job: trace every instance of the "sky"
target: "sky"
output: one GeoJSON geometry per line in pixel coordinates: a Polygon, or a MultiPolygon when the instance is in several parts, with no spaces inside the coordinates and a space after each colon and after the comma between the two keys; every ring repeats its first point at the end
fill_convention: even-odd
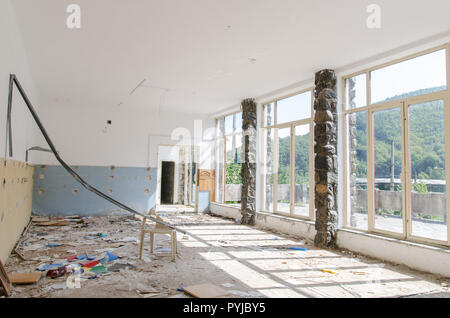
{"type": "MultiPolygon", "coordinates": [[[[372,103],[377,103],[385,100],[388,98],[422,89],[437,87],[442,86],[446,86],[446,51],[444,49],[382,68],[371,72],[371,89],[372,103]]],[[[356,95],[355,99],[356,107],[361,107],[366,105],[366,89],[365,74],[356,77],[356,95]]]]}

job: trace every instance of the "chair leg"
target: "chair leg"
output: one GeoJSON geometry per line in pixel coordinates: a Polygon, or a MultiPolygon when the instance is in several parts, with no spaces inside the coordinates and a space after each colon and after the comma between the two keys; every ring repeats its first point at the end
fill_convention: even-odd
{"type": "Polygon", "coordinates": [[[139,258],[141,261],[143,252],[143,247],[145,236],[145,232],[143,231],[141,231],[140,243],[139,252],[139,258]]]}
{"type": "Polygon", "coordinates": [[[150,253],[153,254],[154,244],[154,235],[155,235],[154,233],[150,233],[150,253]]]}
{"type": "Polygon", "coordinates": [[[177,233],[178,232],[174,231],[174,242],[175,250],[175,254],[178,254],[177,243],[177,233]]]}
{"type": "Polygon", "coordinates": [[[172,231],[171,236],[172,245],[171,248],[172,257],[172,261],[175,261],[176,253],[176,235],[175,231],[172,231]]]}

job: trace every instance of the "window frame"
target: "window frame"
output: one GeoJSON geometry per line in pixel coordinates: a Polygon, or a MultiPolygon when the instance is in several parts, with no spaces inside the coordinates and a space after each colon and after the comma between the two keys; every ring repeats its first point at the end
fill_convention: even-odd
{"type": "MultiPolygon", "coordinates": [[[[343,179],[344,183],[343,192],[343,227],[356,231],[377,234],[402,240],[437,246],[450,246],[450,191],[446,187],[447,242],[430,238],[416,236],[412,234],[412,212],[409,200],[412,187],[410,173],[411,162],[410,161],[411,155],[410,142],[407,138],[410,131],[408,114],[409,106],[418,104],[440,100],[444,102],[444,123],[450,123],[450,43],[448,43],[425,50],[347,75],[342,77],[342,94],[343,148],[343,179]],[[402,206],[403,234],[375,228],[374,167],[374,123],[373,116],[376,111],[399,108],[401,112],[402,154],[402,168],[401,179],[405,189],[402,190],[402,206]],[[388,101],[372,103],[371,94],[371,72],[389,66],[429,54],[445,49],[446,55],[446,89],[441,91],[388,101]],[[367,185],[368,219],[367,230],[353,227],[348,223],[351,212],[350,193],[350,173],[348,115],[366,111],[367,151],[367,185]],[[347,80],[362,74],[366,74],[366,106],[349,109],[347,98],[347,80]]],[[[450,124],[444,126],[445,146],[445,155],[446,182],[448,186],[450,179],[450,124]]]]}
{"type": "MultiPolygon", "coordinates": [[[[265,210],[264,201],[266,193],[265,190],[265,177],[263,169],[260,170],[261,179],[260,186],[260,203],[261,211],[278,215],[307,220],[314,220],[314,138],[314,87],[308,87],[308,88],[286,95],[269,100],[261,103],[262,116],[263,120],[260,121],[260,128],[263,133],[267,129],[274,129],[274,158],[272,159],[274,163],[273,184],[273,194],[272,211],[265,210]],[[295,214],[295,128],[302,125],[310,125],[309,155],[309,216],[295,214]],[[286,213],[278,210],[278,177],[279,153],[278,129],[283,129],[290,128],[290,174],[289,178],[290,186],[290,212],[286,213]],[[311,91],[311,117],[280,124],[277,123],[277,102],[298,95],[303,94],[311,91]],[[264,106],[273,103],[273,125],[266,125],[264,106]]],[[[259,139],[260,145],[260,166],[265,167],[266,160],[265,151],[264,137],[262,133],[259,139]]]]}

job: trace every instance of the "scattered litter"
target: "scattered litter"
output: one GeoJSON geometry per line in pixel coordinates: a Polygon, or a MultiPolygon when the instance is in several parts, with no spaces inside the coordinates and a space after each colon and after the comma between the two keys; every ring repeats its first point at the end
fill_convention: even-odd
{"type": "Polygon", "coordinates": [[[122,242],[130,242],[137,243],[140,241],[135,237],[127,237],[123,238],[119,241],[122,242]]]}
{"type": "Polygon", "coordinates": [[[239,224],[241,223],[241,220],[239,219],[235,219],[235,222],[239,224]]]}
{"type": "Polygon", "coordinates": [[[229,288],[234,286],[234,285],[230,283],[224,283],[220,285],[227,288],[229,288]]]}
{"type": "Polygon", "coordinates": [[[124,244],[119,243],[115,243],[113,244],[109,244],[108,247],[113,248],[117,248],[125,246],[124,244]]]}
{"type": "Polygon", "coordinates": [[[93,261],[81,263],[79,264],[82,265],[83,267],[90,268],[91,268],[99,264],[99,261],[97,260],[95,260],[93,261]]]}
{"type": "Polygon", "coordinates": [[[41,272],[32,272],[28,273],[16,273],[8,274],[8,276],[12,284],[31,284],[35,283],[41,278],[42,274],[41,272]]]}
{"type": "Polygon", "coordinates": [[[137,289],[136,291],[138,295],[145,298],[154,297],[160,294],[160,292],[153,288],[148,288],[146,289],[137,289]]]}
{"type": "Polygon", "coordinates": [[[118,259],[119,257],[115,255],[108,251],[107,250],[106,255],[102,260],[101,258],[100,263],[107,263],[118,259]]]}
{"type": "Polygon", "coordinates": [[[135,267],[134,265],[127,263],[116,263],[111,266],[108,267],[108,270],[114,272],[119,272],[120,270],[127,269],[134,269],[135,267]]]}
{"type": "Polygon", "coordinates": [[[108,273],[108,269],[104,266],[102,265],[98,265],[96,266],[91,268],[91,272],[95,274],[101,274],[108,273]]]}
{"type": "Polygon", "coordinates": [[[336,274],[341,270],[337,269],[339,270],[325,269],[320,269],[320,271],[332,274],[336,274]]]}
{"type": "Polygon", "coordinates": [[[167,253],[171,252],[171,248],[167,247],[158,247],[154,250],[157,252],[166,253],[167,251],[167,253]]]}
{"type": "Polygon", "coordinates": [[[36,244],[26,244],[26,243],[22,245],[21,249],[24,251],[34,251],[42,248],[46,245],[38,243],[36,244]]]}
{"type": "Polygon", "coordinates": [[[245,292],[237,290],[229,290],[230,294],[237,296],[246,297],[261,297],[262,295],[260,293],[252,291],[245,292]]]}
{"type": "Polygon", "coordinates": [[[70,223],[69,222],[65,221],[45,221],[41,222],[33,221],[34,224],[38,226],[66,226],[70,223]]]}
{"type": "Polygon", "coordinates": [[[55,243],[50,243],[46,245],[48,246],[47,247],[53,248],[54,247],[58,247],[62,245],[63,244],[55,243]]]}
{"type": "Polygon", "coordinates": [[[368,273],[363,272],[351,271],[349,272],[356,275],[365,275],[368,273]]]}
{"type": "Polygon", "coordinates": [[[185,292],[197,298],[216,298],[225,296],[229,295],[229,292],[215,285],[209,284],[210,283],[206,284],[203,284],[195,285],[184,287],[181,289],[185,292]]]}
{"type": "Polygon", "coordinates": [[[45,264],[41,266],[37,269],[40,271],[44,271],[54,269],[56,269],[62,266],[64,264],[45,264]]]}
{"type": "Polygon", "coordinates": [[[91,239],[100,238],[104,238],[108,236],[108,234],[104,233],[96,233],[98,234],[84,236],[83,239],[91,239]]]}
{"type": "Polygon", "coordinates": [[[65,283],[56,283],[58,284],[54,284],[47,287],[46,290],[47,292],[52,290],[56,290],[65,289],[67,288],[67,284],[65,283]]]}
{"type": "Polygon", "coordinates": [[[46,276],[52,278],[52,279],[60,277],[65,275],[67,271],[66,270],[65,266],[62,266],[56,269],[52,269],[47,272],[46,276]]]}
{"type": "Polygon", "coordinates": [[[76,257],[76,259],[81,260],[95,260],[95,256],[91,255],[82,254],[82,255],[76,257]]]}
{"type": "Polygon", "coordinates": [[[293,246],[293,247],[288,248],[291,250],[308,251],[308,249],[306,248],[297,247],[293,246]]]}
{"type": "Polygon", "coordinates": [[[150,263],[152,261],[149,257],[144,255],[143,257],[142,255],[142,260],[146,263],[150,263]]]}
{"type": "Polygon", "coordinates": [[[81,277],[85,279],[94,279],[98,278],[98,275],[94,273],[89,270],[90,271],[84,271],[81,277]]]}

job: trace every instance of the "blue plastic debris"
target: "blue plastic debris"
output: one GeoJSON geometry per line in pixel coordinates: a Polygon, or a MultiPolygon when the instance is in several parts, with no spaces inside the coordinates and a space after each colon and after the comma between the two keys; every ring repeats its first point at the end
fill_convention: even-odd
{"type": "Polygon", "coordinates": [[[291,247],[288,249],[295,250],[306,251],[309,249],[305,248],[295,247],[291,247]]]}
{"type": "Polygon", "coordinates": [[[171,248],[167,247],[157,247],[155,250],[155,251],[160,252],[171,252],[171,248]]]}
{"type": "Polygon", "coordinates": [[[95,260],[95,256],[91,255],[89,256],[85,254],[83,254],[77,257],[78,260],[95,260]]]}
{"type": "Polygon", "coordinates": [[[101,238],[107,237],[109,235],[106,233],[96,233],[98,234],[85,236],[84,235],[83,239],[101,238]]]}
{"type": "Polygon", "coordinates": [[[119,257],[111,253],[112,252],[107,251],[106,254],[106,256],[98,262],[103,263],[110,262],[118,259],[119,257]]]}
{"type": "Polygon", "coordinates": [[[44,271],[52,269],[56,269],[64,265],[62,264],[45,264],[38,268],[39,271],[44,271]]]}
{"type": "Polygon", "coordinates": [[[184,292],[183,287],[184,286],[182,286],[178,288],[177,291],[184,292]]]}
{"type": "Polygon", "coordinates": [[[235,222],[239,224],[241,223],[241,220],[240,219],[236,219],[235,222]]]}
{"type": "Polygon", "coordinates": [[[57,247],[62,245],[58,243],[50,243],[46,245],[48,246],[46,247],[52,247],[50,248],[54,247],[57,247]]]}
{"type": "Polygon", "coordinates": [[[81,268],[73,270],[73,274],[80,274],[84,273],[84,269],[81,268]]]}

